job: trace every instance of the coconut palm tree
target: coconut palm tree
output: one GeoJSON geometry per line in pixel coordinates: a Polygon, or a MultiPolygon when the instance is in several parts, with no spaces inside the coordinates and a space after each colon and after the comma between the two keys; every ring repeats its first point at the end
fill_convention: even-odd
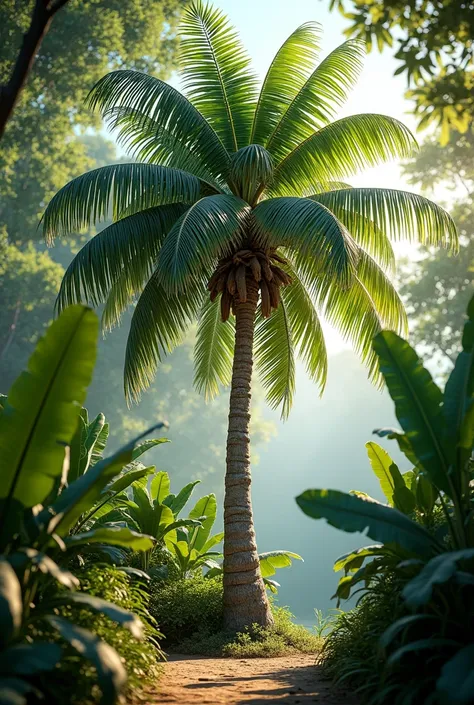
{"type": "Polygon", "coordinates": [[[136,301],[126,350],[125,393],[133,401],[152,380],[158,364],[178,343],[196,320],[195,384],[209,398],[217,394],[220,385],[231,385],[224,509],[224,594],[226,626],[239,629],[251,623],[270,625],[272,619],[259,569],[250,495],[249,425],[252,370],[254,363],[272,407],[281,407],[285,417],[291,408],[295,383],[295,355],[303,360],[310,378],[324,389],[327,361],[321,317],[332,323],[363,357],[372,378],[378,377],[370,340],[382,326],[403,332],[407,326],[403,306],[386,273],[395,261],[390,240],[405,237],[427,244],[453,246],[456,242],[455,226],[445,211],[423,197],[398,190],[353,188],[343,181],[361,169],[412,153],[417,144],[408,129],[394,118],[376,114],[361,114],[332,121],[361,71],[364,48],[358,41],[346,41],[316,66],[320,37],[320,25],[308,22],[294,31],[277,53],[260,88],[236,33],[220,11],[198,0],[183,13],[181,78],[184,94],[155,77],[130,70],[110,72],[91,90],[90,105],[99,110],[137,161],[112,165],[88,172],[65,185],[48,205],[43,222],[47,241],[112,216],[114,222],[86,243],[67,269],[59,295],[59,308],[77,301],[104,304],[103,323],[106,329],[117,323],[126,306],[136,301]]]}

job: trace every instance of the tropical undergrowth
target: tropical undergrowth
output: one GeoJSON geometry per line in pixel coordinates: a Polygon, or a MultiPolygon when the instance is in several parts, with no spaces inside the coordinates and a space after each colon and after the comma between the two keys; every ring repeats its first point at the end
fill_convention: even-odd
{"type": "Polygon", "coordinates": [[[336,679],[348,682],[372,705],[468,705],[474,702],[474,462],[474,296],[468,307],[462,338],[462,348],[444,390],[440,390],[410,345],[390,331],[377,334],[373,344],[402,429],[377,429],[378,436],[395,439],[413,468],[402,474],[388,453],[376,443],[367,443],[369,459],[387,501],[385,505],[360,492],[344,493],[334,490],[308,490],[296,499],[304,513],[314,518],[325,518],[331,525],[349,532],[362,531],[378,543],[357,549],[338,559],[334,569],[344,571],[335,593],[340,600],[358,593],[359,601],[355,610],[339,617],[325,645],[323,654],[326,668],[336,679]]]}
{"type": "Polygon", "coordinates": [[[154,590],[150,606],[151,613],[158,623],[165,636],[164,646],[168,650],[179,653],[237,658],[268,657],[283,656],[296,653],[316,653],[320,651],[323,641],[304,627],[293,622],[293,616],[287,607],[279,607],[272,599],[271,606],[275,624],[267,629],[253,624],[241,633],[230,632],[223,629],[223,592],[222,579],[218,577],[209,579],[201,576],[196,576],[190,579],[164,584],[154,590]]]}
{"type": "MultiPolygon", "coordinates": [[[[88,629],[116,651],[127,671],[127,682],[125,694],[139,691],[145,686],[155,684],[163,669],[160,663],[165,656],[159,644],[162,637],[149,613],[149,592],[142,582],[115,567],[93,562],[80,573],[80,590],[92,596],[112,602],[119,607],[131,611],[140,618],[144,627],[145,637],[141,642],[134,638],[128,630],[116,624],[105,614],[92,614],[76,606],[61,609],[61,616],[72,621],[81,628],[88,629]]],[[[73,705],[83,705],[87,703],[100,703],[101,694],[96,683],[97,678],[95,668],[83,657],[72,649],[68,648],[55,673],[55,683],[52,702],[59,703],[69,702],[73,705]]],[[[35,638],[41,636],[37,630],[35,638]]]]}

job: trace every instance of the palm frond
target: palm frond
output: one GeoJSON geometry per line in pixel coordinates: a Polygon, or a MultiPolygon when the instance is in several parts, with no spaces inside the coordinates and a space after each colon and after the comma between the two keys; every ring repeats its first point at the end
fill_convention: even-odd
{"type": "Polygon", "coordinates": [[[64,186],[53,198],[47,207],[43,217],[43,229],[46,240],[51,244],[56,236],[81,230],[90,225],[104,220],[111,215],[115,221],[124,215],[133,203],[134,212],[162,204],[177,203],[193,203],[201,197],[201,180],[187,172],[157,165],[131,163],[129,164],[116,164],[92,170],[74,179],[64,186]]]}
{"type": "Polygon", "coordinates": [[[294,347],[291,327],[287,310],[283,299],[277,309],[273,311],[270,317],[264,318],[259,314],[255,330],[254,351],[255,364],[259,377],[266,392],[266,400],[273,409],[282,407],[281,414],[282,418],[287,418],[292,405],[295,386],[295,370],[294,347]]]}
{"type": "Polygon", "coordinates": [[[321,276],[321,272],[316,263],[308,258],[306,262],[297,264],[294,257],[292,264],[322,317],[340,333],[344,340],[350,343],[352,347],[366,365],[368,369],[369,377],[374,381],[380,384],[381,380],[378,369],[377,359],[372,349],[372,339],[384,326],[375,304],[367,289],[358,277],[354,277],[349,288],[342,289],[332,276],[321,276]]]}
{"type": "Polygon", "coordinates": [[[319,385],[321,394],[323,393],[327,377],[327,353],[324,335],[317,311],[308,292],[294,269],[285,267],[292,278],[292,284],[281,289],[281,297],[284,303],[291,328],[293,341],[297,355],[305,365],[307,373],[311,380],[319,385]]]}
{"type": "Polygon", "coordinates": [[[184,335],[198,314],[202,303],[205,290],[202,285],[189,286],[186,294],[172,295],[161,285],[159,273],[155,271],[144,288],[137,302],[132,318],[127,343],[124,374],[125,394],[128,402],[140,400],[140,393],[149,386],[154,378],[159,362],[177,346],[181,343],[184,335]]]}
{"type": "Polygon", "coordinates": [[[194,384],[198,392],[204,393],[206,399],[213,399],[219,392],[219,383],[227,387],[231,381],[235,329],[233,317],[224,323],[221,319],[220,304],[219,300],[212,301],[207,297],[202,307],[199,318],[196,341],[194,349],[194,384]]]}
{"type": "Polygon", "coordinates": [[[88,241],[73,259],[65,272],[58,296],[57,305],[60,310],[73,303],[84,301],[96,306],[104,301],[124,269],[127,273],[128,290],[135,290],[140,287],[145,275],[153,265],[166,234],[187,209],[181,204],[169,204],[142,211],[110,225],[88,241]]]}
{"type": "Polygon", "coordinates": [[[157,125],[154,120],[132,108],[126,107],[117,107],[108,113],[108,128],[117,133],[117,141],[126,152],[137,161],[169,166],[189,172],[201,179],[217,191],[230,191],[220,175],[216,176],[208,167],[192,143],[185,139],[177,141],[171,128],[167,125],[157,125]]]}
{"type": "MultiPolygon", "coordinates": [[[[374,222],[367,217],[355,211],[344,208],[335,203],[330,209],[338,219],[348,230],[356,243],[366,250],[369,254],[373,256],[382,267],[388,270],[393,270],[395,265],[395,256],[392,244],[389,238],[383,230],[376,226],[374,222]]],[[[315,194],[316,195],[307,196],[309,199],[324,203],[325,193],[315,194]]]]}
{"type": "Polygon", "coordinates": [[[275,56],[268,70],[261,88],[254,116],[249,142],[264,145],[290,104],[305,84],[314,67],[319,52],[322,29],[320,24],[315,22],[308,22],[297,28],[282,45],[275,56]]]}
{"type": "Polygon", "coordinates": [[[344,287],[349,284],[357,266],[358,248],[346,229],[327,208],[309,199],[292,197],[282,197],[261,202],[252,212],[254,220],[256,241],[266,246],[276,247],[281,246],[291,248],[296,261],[304,268],[306,262],[315,260],[321,271],[335,277],[344,287]]]}
{"type": "Polygon", "coordinates": [[[312,134],[279,162],[275,161],[274,180],[270,192],[275,195],[283,195],[297,192],[294,190],[300,188],[300,193],[311,187],[314,181],[325,183],[329,181],[344,179],[364,169],[398,158],[405,158],[411,155],[417,146],[415,139],[409,130],[399,121],[387,116],[375,114],[358,114],[339,120],[312,134]]]}
{"type": "Polygon", "coordinates": [[[238,34],[221,11],[212,7],[209,3],[197,0],[184,12],[181,23],[181,75],[186,92],[190,100],[211,125],[228,151],[235,151],[248,144],[257,93],[257,80],[250,66],[250,60],[240,41],[238,34]]]}
{"type": "MultiPolygon", "coordinates": [[[[128,268],[123,268],[120,274],[113,283],[107,296],[101,317],[101,328],[104,333],[109,332],[120,323],[124,312],[133,301],[136,296],[142,289],[145,283],[151,274],[152,264],[149,260],[140,260],[142,267],[141,278],[137,270],[132,277],[128,268]]],[[[136,271],[139,267],[135,265],[136,271]]]]}
{"type": "Polygon", "coordinates": [[[216,178],[225,173],[229,158],[227,151],[217,135],[205,118],[189,100],[176,89],[156,77],[133,70],[121,70],[108,73],[94,86],[89,95],[88,102],[92,109],[99,109],[104,118],[112,117],[116,108],[131,108],[146,119],[151,119],[159,136],[165,128],[168,136],[168,149],[175,143],[177,149],[184,144],[192,151],[197,153],[207,168],[216,178]]]}
{"type": "Polygon", "coordinates": [[[163,283],[168,290],[176,293],[184,290],[187,281],[197,273],[207,270],[214,264],[216,258],[229,253],[233,244],[237,243],[241,237],[241,229],[250,209],[244,201],[234,196],[224,195],[216,195],[201,199],[187,210],[185,214],[177,221],[165,239],[158,258],[158,267],[163,283]]]}
{"type": "Polygon", "coordinates": [[[350,90],[355,84],[362,69],[365,52],[364,44],[357,40],[349,40],[330,53],[313,72],[290,103],[265,143],[266,148],[271,152],[277,163],[318,129],[328,124],[345,101],[350,90]]]}
{"type": "MultiPolygon", "coordinates": [[[[357,229],[357,223],[351,224],[351,218],[355,221],[360,217],[373,222],[377,229],[393,240],[406,239],[410,241],[417,241],[427,245],[439,245],[457,250],[458,241],[457,230],[451,217],[444,209],[422,196],[400,190],[373,188],[356,188],[319,194],[313,197],[337,214],[342,208],[348,215],[344,221],[349,230],[357,229]]],[[[365,241],[362,246],[367,247],[365,241]]]]}
{"type": "Polygon", "coordinates": [[[407,316],[404,305],[393,283],[373,258],[364,250],[360,250],[360,254],[357,274],[357,278],[364,287],[371,298],[376,308],[384,329],[392,330],[404,336],[408,335],[408,323],[407,316]]]}

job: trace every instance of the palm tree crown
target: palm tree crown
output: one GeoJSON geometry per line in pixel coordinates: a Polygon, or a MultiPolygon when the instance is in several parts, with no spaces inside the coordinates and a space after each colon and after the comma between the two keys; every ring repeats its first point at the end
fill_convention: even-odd
{"type": "Polygon", "coordinates": [[[250,271],[259,284],[262,311],[257,324],[255,362],[271,404],[289,412],[294,388],[295,352],[304,360],[309,376],[323,387],[326,377],[326,350],[320,323],[320,314],[337,327],[375,371],[369,342],[381,325],[401,332],[406,325],[403,307],[385,272],[394,264],[390,239],[406,237],[428,244],[455,244],[455,225],[441,208],[420,196],[396,190],[353,188],[342,181],[363,168],[412,153],[417,144],[407,128],[395,119],[379,114],[356,115],[331,122],[361,70],[364,47],[359,41],[346,41],[315,67],[321,30],[317,23],[305,23],[290,35],[272,62],[260,90],[248,58],[233,28],[219,11],[199,1],[186,11],[182,24],[182,79],[186,97],[159,79],[134,71],[116,71],[105,76],[91,91],[90,105],[101,110],[138,161],[95,169],[68,183],[51,201],[44,216],[44,231],[48,240],[113,215],[114,222],[86,244],[68,268],[59,296],[60,307],[79,300],[105,304],[104,321],[106,329],[117,323],[125,307],[138,296],[127,347],[125,381],[127,396],[135,399],[152,379],[158,363],[180,340],[194,319],[199,321],[195,355],[197,387],[211,397],[230,380],[233,349],[233,319],[228,320],[234,291],[244,298],[246,274],[250,271]],[[205,295],[208,281],[212,296],[205,295]]]}

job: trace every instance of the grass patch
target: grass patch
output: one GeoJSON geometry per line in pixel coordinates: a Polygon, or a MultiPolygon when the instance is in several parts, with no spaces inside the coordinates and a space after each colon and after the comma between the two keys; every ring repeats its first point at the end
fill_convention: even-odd
{"type": "Polygon", "coordinates": [[[288,608],[271,605],[275,621],[273,627],[265,628],[255,625],[238,634],[221,631],[214,633],[203,630],[197,632],[189,638],[183,640],[174,650],[186,654],[190,654],[236,658],[276,657],[300,653],[319,653],[322,647],[323,640],[300,625],[296,625],[292,620],[292,615],[288,608]]]}

